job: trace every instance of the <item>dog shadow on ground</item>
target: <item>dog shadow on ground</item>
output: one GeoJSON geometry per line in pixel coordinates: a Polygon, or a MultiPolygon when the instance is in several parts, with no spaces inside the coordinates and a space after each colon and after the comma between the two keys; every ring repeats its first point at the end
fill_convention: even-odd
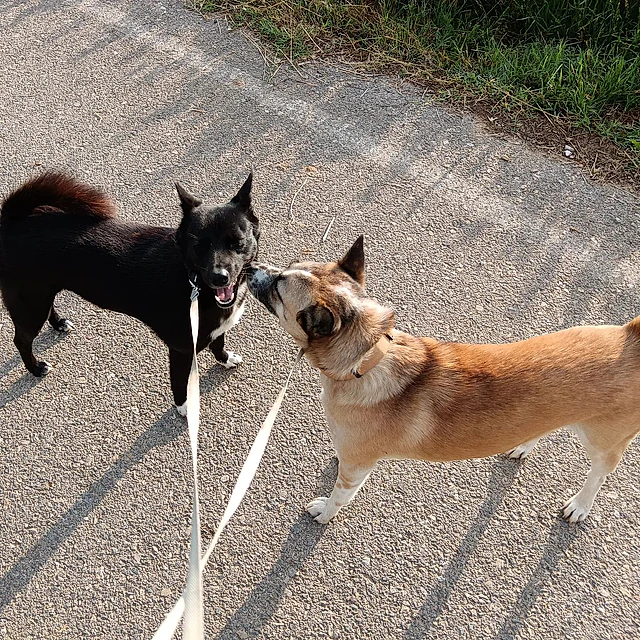
{"type": "Polygon", "coordinates": [[[538,565],[519,596],[517,602],[509,613],[501,628],[495,636],[495,640],[509,640],[516,637],[519,631],[526,621],[528,615],[551,576],[557,568],[565,553],[578,538],[581,532],[585,531],[584,525],[578,526],[568,524],[558,515],[557,519],[551,529],[548,541],[538,565]]]}
{"type": "MultiPolygon", "coordinates": [[[[426,601],[405,632],[404,639],[411,640],[428,637],[435,622],[441,615],[459,579],[496,512],[517,475],[520,465],[514,461],[501,456],[494,461],[488,485],[488,494],[475,520],[426,601]]],[[[507,640],[514,637],[526,619],[546,581],[557,566],[563,554],[576,538],[577,529],[566,523],[558,516],[558,520],[552,528],[547,545],[537,568],[520,595],[517,602],[496,636],[496,640],[507,640]]]]}
{"type": "MultiPolygon", "coordinates": [[[[13,383],[5,390],[0,389],[0,409],[27,393],[44,379],[32,375],[25,370],[25,374],[13,383]]],[[[42,359],[42,353],[52,347],[65,338],[67,334],[56,331],[52,329],[43,332],[38,336],[34,342],[33,349],[38,358],[42,359]]],[[[16,350],[16,355],[0,365],[0,380],[3,378],[15,368],[23,365],[22,361],[16,350]]]]}
{"type": "Polygon", "coordinates": [[[29,392],[44,379],[32,375],[31,373],[26,372],[26,373],[4,390],[0,390],[0,409],[4,408],[7,405],[16,400],[23,395],[29,392]]]}
{"type": "Polygon", "coordinates": [[[116,486],[126,473],[136,465],[154,448],[167,445],[180,436],[186,428],[186,421],[170,419],[176,415],[172,407],[133,442],[132,446],[118,458],[114,464],[79,497],[75,502],[58,520],[0,579],[0,612],[26,587],[34,576],[49,560],[64,541],[70,537],[86,518],[116,486]]]}
{"type": "MultiPolygon", "coordinates": [[[[307,513],[302,513],[293,524],[287,538],[280,551],[280,556],[271,569],[254,588],[245,601],[228,620],[225,626],[216,637],[216,640],[237,640],[239,631],[243,631],[249,637],[257,637],[273,615],[283,597],[288,584],[293,580],[300,569],[310,556],[325,532],[326,527],[315,523],[307,513]]],[[[324,469],[318,481],[317,495],[326,495],[331,491],[337,475],[337,461],[335,457],[324,469]]]]}
{"type": "Polygon", "coordinates": [[[199,355],[199,364],[200,386],[201,395],[206,395],[215,391],[217,387],[227,382],[231,378],[238,373],[238,368],[233,368],[227,369],[215,361],[211,355],[211,361],[204,361],[202,355],[199,355]]]}
{"type": "MultiPolygon", "coordinates": [[[[179,437],[186,429],[186,420],[175,420],[175,409],[172,407],[134,441],[130,448],[120,456],[110,468],[92,484],[43,536],[0,579],[0,612],[25,588],[36,574],[49,560],[64,541],[70,537],[86,518],[116,486],[121,479],[153,449],[167,445],[179,437]]],[[[32,389],[43,379],[26,373],[5,390],[0,390],[0,409],[32,389]]],[[[234,373],[233,369],[228,370],[212,362],[200,380],[202,393],[211,393],[221,384],[227,381],[234,373]]],[[[41,354],[64,338],[66,334],[52,330],[41,333],[34,343],[34,353],[41,354]]],[[[0,379],[22,363],[17,355],[0,366],[0,379]]]]}

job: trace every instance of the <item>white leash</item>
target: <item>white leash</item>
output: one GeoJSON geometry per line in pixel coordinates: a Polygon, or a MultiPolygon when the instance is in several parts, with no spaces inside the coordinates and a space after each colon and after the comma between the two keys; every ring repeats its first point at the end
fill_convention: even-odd
{"type": "Polygon", "coordinates": [[[204,628],[202,588],[202,572],[224,529],[243,499],[256,473],[266,447],[274,423],[287,390],[292,375],[303,354],[301,349],[285,383],[272,406],[257,435],[241,470],[225,510],[213,537],[203,557],[200,554],[201,545],[197,475],[197,443],[199,423],[199,381],[196,355],[199,320],[197,299],[199,291],[195,283],[190,281],[192,286],[190,316],[194,351],[187,389],[187,417],[193,462],[194,480],[192,525],[189,568],[185,589],[178,600],[154,635],[152,640],[171,640],[184,613],[183,640],[204,640],[204,628]]]}
{"type": "Polygon", "coordinates": [[[192,286],[190,313],[190,318],[193,346],[192,362],[187,387],[187,419],[193,466],[193,503],[189,566],[185,588],[183,593],[184,601],[184,611],[183,640],[204,640],[204,635],[201,550],[201,534],[200,529],[198,479],[197,472],[198,450],[199,412],[200,406],[199,377],[197,359],[197,343],[199,327],[199,313],[198,300],[199,290],[194,282],[192,286]]]}

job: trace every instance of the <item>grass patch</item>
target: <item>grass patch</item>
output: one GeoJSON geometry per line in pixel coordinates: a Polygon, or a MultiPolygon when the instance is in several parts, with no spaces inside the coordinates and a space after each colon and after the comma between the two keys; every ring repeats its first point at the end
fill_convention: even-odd
{"type": "Polygon", "coordinates": [[[414,81],[428,84],[438,93],[455,98],[463,95],[489,101],[492,106],[517,114],[541,113],[580,129],[599,134],[626,150],[630,163],[640,163],[640,0],[397,0],[205,0],[199,3],[200,9],[226,13],[236,24],[249,26],[272,44],[277,55],[292,62],[336,54],[360,61],[370,69],[394,71],[414,81]]]}

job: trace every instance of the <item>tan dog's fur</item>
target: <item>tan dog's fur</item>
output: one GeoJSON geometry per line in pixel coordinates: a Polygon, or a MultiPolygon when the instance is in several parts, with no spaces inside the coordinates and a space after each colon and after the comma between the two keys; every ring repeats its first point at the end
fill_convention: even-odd
{"type": "Polygon", "coordinates": [[[307,506],[318,522],[326,523],[351,500],[381,458],[405,458],[441,461],[484,457],[507,451],[514,457],[525,457],[541,436],[566,426],[576,431],[592,463],[584,488],[565,504],[563,514],[571,523],[584,520],[604,479],[616,467],[625,449],[640,430],[640,317],[623,326],[582,326],[510,344],[457,344],[416,337],[393,329],[394,313],[364,295],[364,255],[361,237],[339,263],[298,263],[284,270],[267,267],[258,269],[249,277],[249,288],[270,308],[321,374],[322,400],[339,462],[339,474],[330,498],[317,498],[307,506]],[[385,357],[361,378],[339,381],[359,366],[375,344],[387,332],[393,339],[385,357]]]}

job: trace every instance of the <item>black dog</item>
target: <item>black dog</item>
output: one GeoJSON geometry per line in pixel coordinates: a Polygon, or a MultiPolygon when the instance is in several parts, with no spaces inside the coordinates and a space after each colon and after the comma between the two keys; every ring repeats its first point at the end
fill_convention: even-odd
{"type": "Polygon", "coordinates": [[[73,324],[59,316],[53,305],[56,294],[64,289],[72,291],[98,306],[133,316],[148,325],[169,347],[171,385],[175,402],[182,414],[186,412],[186,387],[193,350],[189,317],[191,280],[195,279],[201,290],[199,299],[200,323],[197,350],[209,346],[218,361],[229,368],[237,365],[242,358],[224,349],[225,332],[237,323],[242,313],[246,293],[245,266],[256,257],[259,237],[258,221],[251,206],[251,174],[233,199],[226,205],[209,206],[176,183],[184,218],[177,229],[150,226],[122,221],[116,217],[115,207],[104,193],[61,173],[47,173],[28,182],[8,196],[2,206],[0,218],[0,290],[15,327],[15,343],[28,370],[36,376],[46,376],[51,366],[34,358],[31,345],[47,319],[57,331],[68,331],[73,324]]]}

